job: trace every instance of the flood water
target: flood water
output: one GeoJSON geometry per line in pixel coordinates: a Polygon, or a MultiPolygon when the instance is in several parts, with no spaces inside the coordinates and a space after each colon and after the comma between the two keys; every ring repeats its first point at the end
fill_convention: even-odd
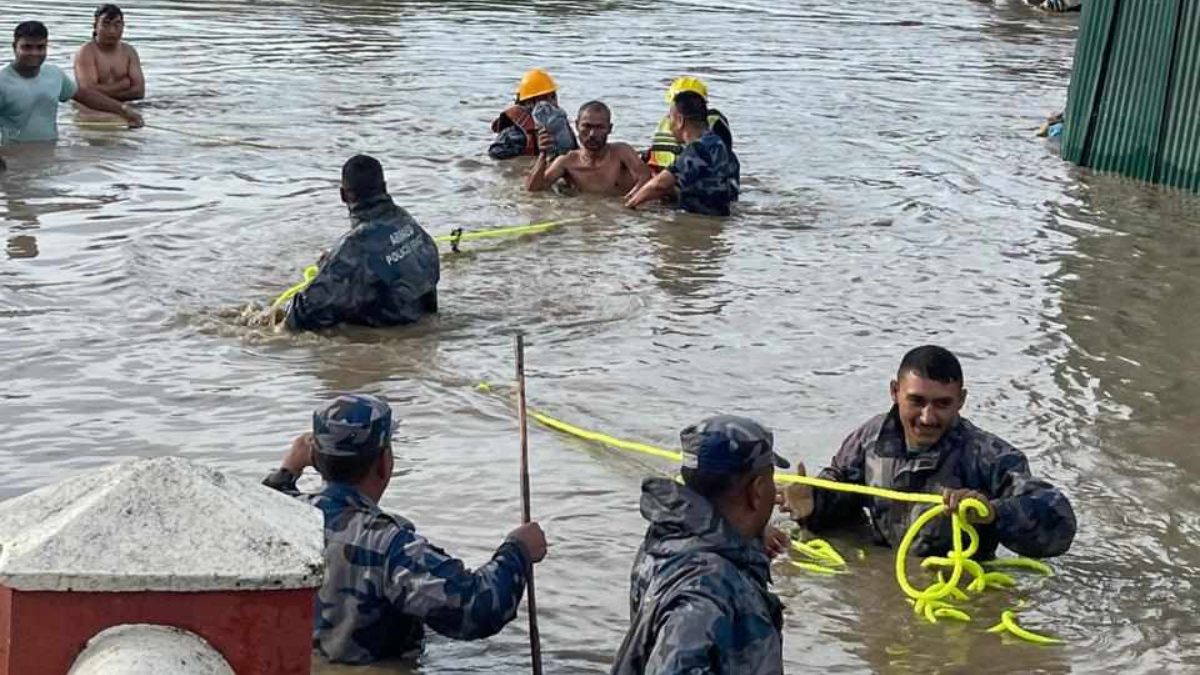
{"type": "MultiPolygon", "coordinates": [[[[152,0],[127,3],[127,38],[140,49],[149,80],[148,129],[130,133],[89,129],[64,105],[59,147],[6,149],[10,170],[0,177],[0,381],[0,498],[126,458],[177,453],[255,479],[272,468],[320,400],[348,389],[385,395],[400,415],[398,475],[383,505],[412,519],[430,539],[478,565],[519,519],[516,427],[511,399],[474,390],[478,381],[512,382],[512,334],[526,332],[530,405],[585,427],[671,447],[681,426],[718,411],[752,415],[774,428],[783,454],[817,468],[857,424],[888,407],[887,382],[905,349],[932,341],[962,356],[971,394],[965,414],[1024,449],[1037,472],[1064,487],[1079,514],[1080,534],[1049,580],[1024,578],[1019,594],[988,596],[966,628],[918,623],[891,577],[892,553],[873,548],[843,576],[818,577],[777,566],[774,585],[787,604],[784,646],[788,673],[1193,673],[1200,665],[1198,443],[1200,200],[1067,166],[1032,130],[1064,103],[1079,16],[1043,16],[1012,0],[851,3],[564,1],[152,0]],[[664,110],[664,87],[681,72],[705,77],[714,105],[730,117],[743,169],[743,201],[723,222],[655,209],[635,214],[604,200],[521,193],[522,165],[488,160],[489,123],[528,67],[552,71],[568,110],[597,97],[615,109],[615,139],[644,145],[664,110]],[[292,336],[244,327],[226,313],[281,292],[348,226],[336,189],[340,165],[358,151],[382,158],[394,197],[434,234],[581,216],[590,220],[532,238],[464,246],[466,253],[444,260],[440,317],[413,329],[292,336]],[[1054,649],[1009,642],[983,630],[1020,597],[1033,605],[1021,622],[1067,640],[1054,649]]],[[[628,569],[645,526],[637,511],[640,478],[670,466],[637,460],[534,427],[532,432],[534,511],[553,540],[549,559],[536,570],[547,673],[602,673],[626,630],[628,569]]],[[[529,670],[524,617],[493,639],[469,644],[433,637],[419,665],[343,670],[318,663],[314,672],[509,673],[529,670]]],[[[71,52],[90,35],[91,6],[63,0],[8,0],[3,30],[28,17],[49,23],[53,63],[69,68],[71,52]]]]}

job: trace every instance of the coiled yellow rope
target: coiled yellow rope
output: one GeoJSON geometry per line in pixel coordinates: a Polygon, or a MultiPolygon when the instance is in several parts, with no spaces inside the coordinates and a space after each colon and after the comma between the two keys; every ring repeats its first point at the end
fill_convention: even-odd
{"type": "MultiPolygon", "coordinates": [[[[909,581],[906,569],[909,549],[922,529],[930,522],[945,513],[944,497],[935,494],[902,492],[869,486],[843,483],[812,477],[776,472],[776,482],[804,484],[815,488],[867,495],[884,499],[931,505],[910,526],[897,549],[894,573],[898,584],[914,607],[914,612],[933,624],[944,618],[968,623],[972,617],[946,600],[966,601],[970,597],[958,587],[965,575],[970,574],[973,578],[966,590],[980,594],[989,587],[1009,587],[1017,583],[1010,576],[997,572],[986,572],[981,564],[970,558],[978,551],[979,534],[969,520],[970,513],[987,518],[989,508],[977,499],[964,499],[952,515],[952,549],[947,557],[928,557],[922,563],[922,568],[948,567],[952,570],[949,580],[939,571],[937,581],[924,589],[917,589],[909,581]]],[[[530,417],[544,426],[582,439],[599,443],[609,447],[675,461],[681,461],[681,453],[651,445],[625,440],[570,424],[540,412],[529,410],[530,417]]],[[[820,574],[841,574],[846,560],[825,540],[815,539],[803,542],[793,541],[792,548],[816,562],[789,561],[793,567],[820,574]]],[[[987,632],[1007,632],[1029,642],[1046,645],[1059,644],[1061,640],[1026,630],[1016,623],[1013,610],[1002,613],[1001,622],[987,632]]],[[[1052,569],[1040,561],[1017,558],[987,562],[988,566],[1030,569],[1047,575],[1052,574],[1052,569]]],[[[491,386],[481,383],[476,390],[488,392],[491,386]]]]}

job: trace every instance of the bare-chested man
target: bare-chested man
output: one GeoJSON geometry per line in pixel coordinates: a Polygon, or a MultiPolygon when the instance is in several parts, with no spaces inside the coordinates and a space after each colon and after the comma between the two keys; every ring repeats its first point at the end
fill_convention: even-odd
{"type": "MultiPolygon", "coordinates": [[[[576,123],[578,135],[582,148],[561,156],[551,162],[547,153],[540,154],[525,184],[530,193],[548,189],[561,179],[565,179],[582,193],[592,193],[621,196],[650,179],[650,171],[630,145],[623,143],[608,143],[608,137],[613,128],[610,108],[598,101],[592,101],[581,106],[576,123]]],[[[542,148],[554,148],[548,138],[538,144],[542,148]]]]}
{"type": "Polygon", "coordinates": [[[95,89],[118,101],[133,101],[145,98],[145,80],[137,51],[130,45],[122,41],[124,26],[123,12],[118,6],[106,3],[97,9],[94,15],[93,40],[81,47],[75,58],[74,67],[75,77],[80,87],[95,89]]]}

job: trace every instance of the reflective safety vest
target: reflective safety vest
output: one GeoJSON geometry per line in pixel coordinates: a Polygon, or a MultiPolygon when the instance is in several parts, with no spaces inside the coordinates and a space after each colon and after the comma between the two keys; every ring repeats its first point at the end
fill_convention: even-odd
{"type": "MultiPolygon", "coordinates": [[[[683,148],[676,139],[671,128],[670,117],[666,116],[661,121],[653,136],[651,146],[648,152],[647,164],[657,172],[669,167],[674,161],[683,148]]],[[[724,115],[714,109],[710,109],[708,119],[709,126],[715,130],[718,124],[723,124],[728,130],[728,123],[724,115]]]]}
{"type": "Polygon", "coordinates": [[[536,124],[531,112],[521,105],[513,104],[504,110],[500,117],[493,121],[492,126],[493,133],[498,133],[510,125],[502,123],[506,117],[511,124],[520,128],[525,133],[526,141],[523,155],[538,155],[536,124]]]}

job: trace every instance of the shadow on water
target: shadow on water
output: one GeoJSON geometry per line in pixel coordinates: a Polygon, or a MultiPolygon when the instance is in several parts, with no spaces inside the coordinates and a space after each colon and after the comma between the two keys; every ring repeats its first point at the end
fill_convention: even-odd
{"type": "Polygon", "coordinates": [[[730,255],[732,247],[723,236],[726,225],[722,219],[680,215],[666,220],[656,218],[648,235],[654,251],[655,262],[651,273],[663,290],[685,304],[690,300],[696,305],[695,312],[718,314],[729,300],[719,300],[710,304],[702,303],[712,289],[719,284],[724,274],[722,266],[724,259],[730,255]]]}

